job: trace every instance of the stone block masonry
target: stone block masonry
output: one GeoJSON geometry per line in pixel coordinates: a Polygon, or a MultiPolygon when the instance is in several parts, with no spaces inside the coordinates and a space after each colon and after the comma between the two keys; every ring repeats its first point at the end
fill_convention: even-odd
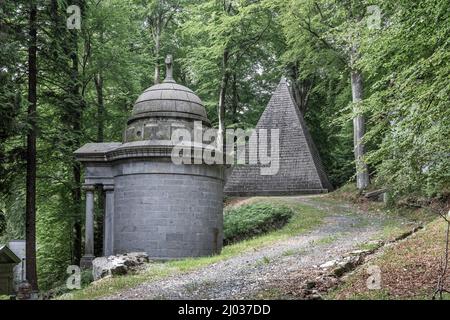
{"type": "MultiPolygon", "coordinates": [[[[178,165],[172,162],[171,156],[174,144],[171,140],[171,131],[178,128],[193,130],[196,121],[206,128],[211,126],[201,99],[192,90],[176,83],[172,76],[172,59],[169,55],[166,59],[166,78],[162,83],[149,87],[138,97],[124,133],[123,143],[90,143],[77,150],[74,155],[85,165],[86,215],[85,255],[82,257],[86,268],[92,263],[93,223],[93,209],[94,203],[93,190],[98,190],[93,186],[102,186],[105,194],[104,235],[104,255],[134,252],[146,252],[150,259],[168,259],[209,255],[220,252],[222,247],[223,229],[223,165],[209,165],[204,162],[193,165],[186,164],[178,165]]],[[[198,148],[205,150],[209,146],[201,144],[198,148]]]]}
{"type": "Polygon", "coordinates": [[[235,166],[227,180],[224,190],[225,194],[231,196],[276,195],[307,194],[321,193],[333,190],[321,163],[318,152],[308,131],[302,115],[291,95],[286,81],[282,79],[256,126],[256,132],[260,129],[279,129],[280,140],[279,145],[279,171],[274,175],[260,175],[261,164],[253,165],[245,164],[235,166]]]}
{"type": "Polygon", "coordinates": [[[201,256],[221,252],[223,235],[222,226],[222,192],[223,184],[221,171],[206,165],[195,165],[175,166],[167,162],[145,161],[140,162],[132,161],[132,171],[128,161],[116,166],[117,173],[123,172],[114,177],[116,200],[115,199],[114,242],[115,253],[135,252],[144,251],[153,259],[166,259],[179,258],[187,256],[201,256]],[[156,167],[158,174],[152,169],[156,167]]]}

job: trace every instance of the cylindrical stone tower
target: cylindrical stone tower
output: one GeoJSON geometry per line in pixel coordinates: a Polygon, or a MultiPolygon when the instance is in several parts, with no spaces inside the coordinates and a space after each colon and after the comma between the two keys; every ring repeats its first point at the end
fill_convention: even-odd
{"type": "MultiPolygon", "coordinates": [[[[166,259],[208,255],[220,252],[223,238],[223,169],[221,165],[208,165],[202,161],[198,164],[175,164],[170,157],[174,144],[171,138],[173,130],[186,129],[192,133],[195,120],[205,128],[211,127],[201,100],[193,91],[175,82],[172,77],[172,59],[169,55],[166,60],[167,69],[165,82],[153,86],[144,91],[136,101],[124,135],[124,143],[107,154],[114,178],[114,200],[113,249],[114,253],[144,251],[152,258],[166,259]]],[[[203,150],[206,146],[202,142],[199,147],[203,150]]]]}
{"type": "Polygon", "coordinates": [[[85,248],[81,266],[90,267],[94,258],[94,191],[103,190],[105,201],[103,248],[102,255],[108,256],[114,254],[134,252],[145,252],[153,259],[167,259],[208,255],[220,252],[223,238],[223,166],[211,160],[223,158],[209,140],[212,132],[208,131],[207,141],[203,141],[203,134],[210,126],[204,106],[198,96],[186,87],[176,84],[172,76],[172,56],[166,58],[166,78],[163,83],[152,86],[141,94],[134,105],[132,116],[129,118],[122,142],[88,143],[74,152],[77,159],[84,164],[84,189],[86,193],[85,248]],[[182,149],[183,162],[173,160],[172,153],[179,154],[178,149],[182,149]],[[180,136],[184,144],[180,148],[180,136]]]}

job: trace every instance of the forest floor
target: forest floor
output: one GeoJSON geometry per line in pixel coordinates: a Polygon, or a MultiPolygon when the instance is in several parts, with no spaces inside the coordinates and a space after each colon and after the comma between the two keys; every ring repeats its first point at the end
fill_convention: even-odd
{"type": "MultiPolygon", "coordinates": [[[[443,219],[439,218],[428,224],[421,230],[407,238],[393,245],[388,246],[366,259],[365,263],[343,278],[342,284],[330,292],[326,298],[330,299],[375,299],[379,300],[392,299],[423,299],[428,300],[433,298],[440,275],[444,255],[446,224],[443,219]],[[367,271],[368,266],[377,266],[380,271],[380,288],[376,290],[369,290],[366,284],[368,276],[367,271]]],[[[450,276],[448,270],[443,282],[446,290],[450,289],[450,276]]],[[[443,299],[450,300],[450,294],[444,292],[443,299]]],[[[438,294],[434,298],[439,299],[438,294]]]]}
{"type": "MultiPolygon", "coordinates": [[[[232,200],[227,205],[237,206],[252,202],[276,202],[292,205],[299,216],[281,230],[246,241],[225,247],[221,255],[203,258],[178,260],[164,263],[150,263],[146,270],[137,275],[100,280],[85,289],[69,294],[62,298],[75,299],[226,299],[293,299],[304,298],[305,287],[323,277],[324,272],[320,265],[333,260],[338,260],[355,250],[368,248],[378,241],[390,241],[423,223],[423,216],[405,215],[384,210],[381,205],[373,204],[361,206],[326,195],[324,196],[262,197],[232,200]]],[[[356,297],[355,290],[360,290],[359,297],[364,297],[362,286],[363,280],[369,276],[360,271],[358,278],[349,282],[359,285],[342,285],[322,298],[349,298],[356,297]]],[[[377,298],[383,298],[383,290],[377,298]]],[[[332,282],[333,287],[340,284],[332,282]]]]}

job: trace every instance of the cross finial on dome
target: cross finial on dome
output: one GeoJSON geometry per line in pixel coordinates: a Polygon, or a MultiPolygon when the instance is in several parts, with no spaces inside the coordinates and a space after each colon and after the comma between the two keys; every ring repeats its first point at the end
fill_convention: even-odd
{"type": "Polygon", "coordinates": [[[170,82],[175,82],[173,78],[173,58],[171,54],[168,54],[165,59],[166,69],[166,77],[164,81],[165,83],[170,82]]]}

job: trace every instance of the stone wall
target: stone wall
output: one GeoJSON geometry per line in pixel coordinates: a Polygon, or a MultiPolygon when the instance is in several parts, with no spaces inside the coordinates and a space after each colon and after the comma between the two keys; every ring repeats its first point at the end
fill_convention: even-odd
{"type": "Polygon", "coordinates": [[[115,203],[114,222],[114,253],[135,252],[142,251],[147,252],[150,258],[166,259],[207,255],[220,252],[222,247],[223,231],[223,198],[222,194],[223,182],[222,168],[204,165],[175,165],[168,161],[142,160],[131,160],[115,164],[114,169],[114,199],[115,203]]]}

